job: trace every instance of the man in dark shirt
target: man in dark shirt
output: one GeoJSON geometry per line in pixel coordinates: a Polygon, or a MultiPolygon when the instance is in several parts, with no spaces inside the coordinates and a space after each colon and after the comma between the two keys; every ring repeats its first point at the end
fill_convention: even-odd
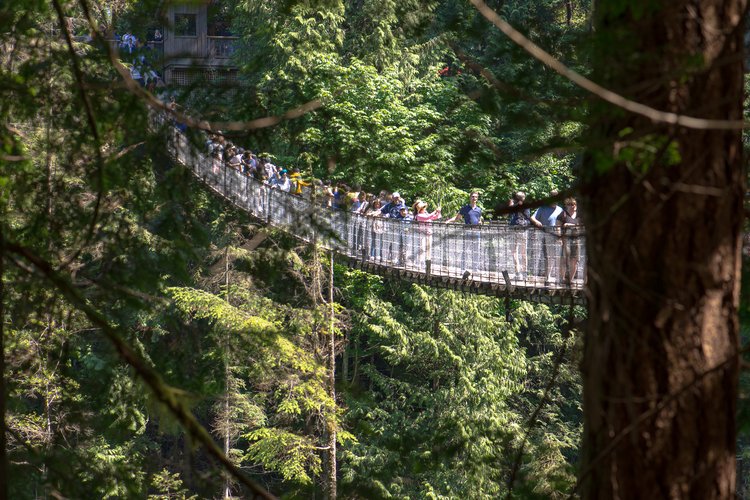
{"type": "Polygon", "coordinates": [[[405,224],[401,229],[399,232],[398,244],[397,261],[397,266],[405,266],[406,264],[407,246],[412,246],[409,245],[412,236],[409,232],[409,226],[407,224],[412,223],[413,217],[408,208],[404,205],[399,208],[399,212],[395,219],[405,224]]]}
{"type": "Polygon", "coordinates": [[[471,225],[477,225],[481,223],[482,219],[482,210],[477,204],[479,196],[479,192],[472,192],[470,195],[470,200],[468,204],[463,206],[454,217],[450,218],[445,222],[453,222],[457,220],[460,215],[463,218],[465,223],[471,225]]]}
{"type": "MultiPolygon", "coordinates": [[[[381,208],[381,214],[385,217],[393,219],[399,218],[401,208],[406,208],[406,207],[398,192],[394,192],[391,197],[391,201],[381,208]]],[[[390,261],[395,261],[397,258],[397,250],[398,240],[387,239],[384,247],[386,259],[390,261]]],[[[396,226],[391,225],[386,226],[390,230],[396,226]]]]}
{"type": "Polygon", "coordinates": [[[482,221],[482,209],[477,204],[479,196],[479,192],[471,192],[468,204],[463,206],[454,217],[450,218],[445,222],[453,222],[462,217],[466,225],[472,227],[472,230],[463,231],[463,251],[461,260],[464,271],[464,279],[468,279],[471,273],[475,273],[479,269],[481,252],[481,240],[479,226],[482,221]]]}
{"type": "Polygon", "coordinates": [[[519,191],[514,194],[509,206],[516,207],[516,211],[512,213],[508,224],[513,228],[511,235],[513,243],[513,258],[515,269],[515,279],[526,281],[527,265],[527,254],[528,232],[526,229],[531,223],[531,214],[530,209],[523,207],[526,195],[523,191],[519,191]]]}
{"type": "Polygon", "coordinates": [[[392,195],[391,201],[381,208],[381,212],[384,216],[392,218],[398,218],[401,208],[406,208],[403,200],[398,192],[394,192],[392,195]]]}

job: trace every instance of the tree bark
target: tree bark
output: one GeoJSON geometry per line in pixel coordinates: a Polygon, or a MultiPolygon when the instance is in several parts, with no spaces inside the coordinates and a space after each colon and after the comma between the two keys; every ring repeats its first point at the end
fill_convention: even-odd
{"type": "Polygon", "coordinates": [[[0,226],[0,500],[7,500],[9,497],[9,491],[8,486],[9,480],[8,471],[7,438],[6,415],[6,394],[4,337],[5,333],[4,324],[5,326],[4,308],[4,266],[5,260],[4,243],[4,235],[3,230],[0,226]]]}
{"type": "MultiPolygon", "coordinates": [[[[230,456],[231,441],[230,430],[232,424],[230,421],[230,403],[231,379],[230,364],[229,347],[225,338],[225,343],[223,349],[225,376],[224,413],[224,453],[226,457],[230,456]]],[[[225,301],[230,304],[230,271],[229,250],[230,246],[228,243],[225,248],[225,301]]],[[[225,476],[225,480],[223,498],[228,499],[232,497],[231,488],[231,481],[229,476],[225,476]]]]}
{"type": "MultiPolygon", "coordinates": [[[[584,386],[584,456],[580,479],[584,498],[734,498],[735,488],[735,419],[738,385],[739,305],[741,229],[745,183],[740,130],[697,130],[656,123],[600,105],[591,112],[592,146],[583,163],[583,198],[587,228],[589,310],[583,366],[584,386]]],[[[597,3],[596,32],[601,39],[594,57],[594,78],[620,94],[658,109],[703,118],[734,120],[742,119],[744,0],[669,0],[597,3]]]]}
{"type": "MultiPolygon", "coordinates": [[[[335,318],[334,301],[334,262],[332,251],[330,255],[329,276],[329,293],[328,300],[330,307],[328,348],[328,383],[329,395],[334,402],[336,401],[335,378],[335,333],[334,324],[335,318]]],[[[331,415],[328,419],[328,453],[327,457],[328,463],[327,471],[328,475],[327,487],[328,499],[335,500],[337,497],[337,433],[335,415],[331,415]]]]}

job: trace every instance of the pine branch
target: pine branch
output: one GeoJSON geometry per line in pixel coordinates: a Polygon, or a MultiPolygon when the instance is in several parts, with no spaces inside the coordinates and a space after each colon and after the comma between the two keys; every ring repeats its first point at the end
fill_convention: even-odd
{"type": "Polygon", "coordinates": [[[258,484],[249,478],[234,464],[228,458],[214,441],[210,434],[200,423],[188,408],[177,398],[175,389],[167,385],[156,370],[147,364],[130,346],[125,340],[121,328],[113,327],[103,314],[92,306],[72,284],[68,278],[57,272],[51,264],[37,255],[31,250],[21,245],[5,240],[0,240],[0,252],[14,253],[27,261],[75,307],[86,315],[93,325],[98,326],[115,348],[121,358],[134,369],[137,374],[153,392],[157,399],[164,404],[181,425],[195,441],[203,445],[207,452],[217,460],[230,474],[251,491],[257,498],[272,499],[276,498],[258,484]]]}
{"type": "Polygon", "coordinates": [[[77,258],[93,237],[100,211],[104,188],[103,172],[104,168],[104,161],[101,150],[101,139],[97,127],[92,105],[84,86],[83,75],[78,58],[74,48],[71,34],[65,21],[65,16],[59,0],[53,0],[53,4],[58,17],[61,30],[64,34],[71,60],[75,80],[83,101],[89,128],[94,139],[96,154],[97,192],[94,210],[87,233],[78,249],[60,265],[59,269],[65,268],[77,258]]]}

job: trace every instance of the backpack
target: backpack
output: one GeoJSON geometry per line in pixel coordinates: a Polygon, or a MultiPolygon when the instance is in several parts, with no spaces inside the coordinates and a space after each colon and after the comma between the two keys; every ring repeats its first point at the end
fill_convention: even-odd
{"type": "Polygon", "coordinates": [[[510,218],[509,225],[514,226],[528,226],[530,223],[530,219],[526,215],[523,210],[521,210],[513,213],[510,218]]]}

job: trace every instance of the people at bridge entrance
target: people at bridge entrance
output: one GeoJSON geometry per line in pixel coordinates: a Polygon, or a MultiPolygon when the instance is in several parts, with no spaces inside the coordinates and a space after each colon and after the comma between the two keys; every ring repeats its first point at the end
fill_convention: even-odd
{"type": "Polygon", "coordinates": [[[538,228],[543,229],[542,240],[542,251],[545,264],[546,283],[553,283],[557,280],[554,275],[555,265],[560,253],[559,246],[559,239],[556,231],[557,219],[563,211],[554,199],[558,194],[557,190],[552,190],[548,196],[553,199],[550,204],[539,208],[535,211],[531,218],[532,224],[538,228]]]}
{"type": "Polygon", "coordinates": [[[565,199],[564,208],[557,220],[557,224],[561,226],[561,233],[562,248],[560,268],[560,276],[562,281],[566,284],[570,285],[576,276],[578,268],[578,263],[580,256],[580,240],[578,231],[578,227],[582,222],[577,210],[577,202],[573,197],[565,199]]]}
{"type": "Polygon", "coordinates": [[[530,209],[523,207],[526,195],[523,191],[518,191],[513,196],[509,205],[518,208],[510,216],[509,224],[514,230],[512,234],[513,244],[513,259],[515,271],[515,278],[525,280],[527,277],[527,250],[528,234],[526,229],[531,223],[531,216],[530,209]]]}

